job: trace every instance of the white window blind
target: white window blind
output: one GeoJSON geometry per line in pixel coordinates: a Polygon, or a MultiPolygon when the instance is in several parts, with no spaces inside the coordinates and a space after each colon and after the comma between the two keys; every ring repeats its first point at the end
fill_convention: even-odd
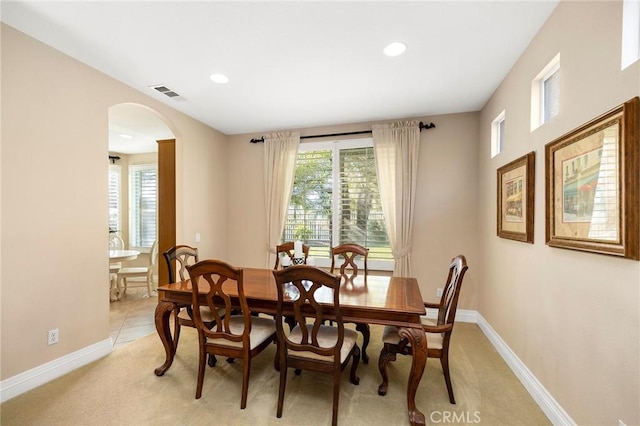
{"type": "MultiPolygon", "coordinates": [[[[378,189],[376,168],[372,143],[371,139],[301,144],[297,160],[293,191],[283,237],[283,241],[299,240],[310,246],[310,256],[329,259],[330,247],[346,243],[357,243],[370,249],[370,261],[391,261],[392,257],[384,222],[378,189]]],[[[387,269],[384,265],[378,264],[379,269],[387,269]]]]}
{"type": "Polygon", "coordinates": [[[553,73],[546,78],[543,83],[543,122],[545,123],[558,114],[559,110],[559,96],[560,74],[559,69],[556,69],[553,73]]]}
{"type": "Polygon", "coordinates": [[[120,231],[121,229],[120,213],[121,199],[121,166],[112,164],[109,165],[108,186],[108,198],[109,220],[109,231],[120,231]]]}
{"type": "Polygon", "coordinates": [[[378,187],[374,150],[372,146],[358,148],[344,149],[339,150],[340,172],[339,213],[340,217],[339,240],[340,244],[349,243],[355,243],[370,248],[370,259],[392,259],[390,248],[385,227],[378,187]]]}
{"type": "Polygon", "coordinates": [[[147,248],[151,247],[157,237],[157,169],[156,165],[130,165],[129,182],[129,210],[130,214],[129,223],[129,235],[130,247],[147,248]]]}
{"type": "Polygon", "coordinates": [[[543,124],[547,122],[558,114],[560,109],[560,85],[561,81],[560,53],[558,53],[540,72],[532,81],[531,86],[531,131],[533,131],[543,124]]]}

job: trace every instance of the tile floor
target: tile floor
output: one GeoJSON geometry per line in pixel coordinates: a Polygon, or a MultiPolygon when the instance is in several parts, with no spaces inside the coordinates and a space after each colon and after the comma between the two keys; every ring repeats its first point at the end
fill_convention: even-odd
{"type": "Polygon", "coordinates": [[[110,302],[110,334],[115,349],[121,346],[152,333],[156,332],[154,321],[154,313],[158,299],[155,293],[150,297],[146,296],[146,288],[138,287],[127,289],[127,293],[121,297],[118,301],[110,302]]]}

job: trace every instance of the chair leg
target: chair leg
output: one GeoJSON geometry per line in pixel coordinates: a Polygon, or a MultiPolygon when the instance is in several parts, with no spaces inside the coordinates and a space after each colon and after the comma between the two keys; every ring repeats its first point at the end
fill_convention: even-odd
{"type": "Polygon", "coordinates": [[[205,370],[206,353],[204,345],[201,340],[200,346],[199,357],[198,378],[197,380],[196,399],[200,399],[202,392],[205,370]]]}
{"type": "Polygon", "coordinates": [[[395,361],[396,357],[395,353],[390,350],[387,344],[385,344],[382,349],[379,356],[378,365],[380,373],[382,378],[382,382],[379,386],[378,390],[378,394],[382,396],[386,395],[388,388],[388,380],[387,367],[390,361],[395,361]]]}
{"type": "Polygon", "coordinates": [[[362,359],[365,364],[368,364],[369,360],[369,356],[367,355],[366,350],[369,344],[370,340],[370,328],[369,324],[365,323],[356,323],[356,330],[362,333],[363,339],[362,352],[361,350],[362,355],[362,359]]]}
{"type": "Polygon", "coordinates": [[[117,297],[118,299],[122,297],[123,293],[122,291],[121,282],[124,278],[120,277],[117,277],[116,280],[116,291],[117,297]]]}
{"type": "Polygon", "coordinates": [[[118,300],[117,287],[117,274],[110,274],[110,301],[114,301],[118,300]]]}
{"type": "Polygon", "coordinates": [[[451,381],[450,374],[448,359],[448,353],[443,353],[440,358],[441,365],[442,367],[449,398],[451,404],[456,404],[455,400],[451,381]]]}
{"type": "Polygon", "coordinates": [[[208,363],[209,367],[214,367],[217,363],[217,359],[214,354],[208,354],[208,363]]]}
{"type": "Polygon", "coordinates": [[[148,296],[151,297],[152,293],[152,275],[150,270],[147,276],[147,288],[148,296]]]}
{"type": "Polygon", "coordinates": [[[284,397],[286,385],[287,375],[287,366],[286,359],[284,359],[282,354],[279,364],[280,377],[279,388],[278,400],[277,409],[277,418],[281,418],[282,416],[284,397]]]}
{"type": "Polygon", "coordinates": [[[243,379],[242,388],[241,405],[241,409],[244,409],[246,407],[248,391],[250,374],[251,362],[251,356],[245,356],[245,359],[243,363],[243,379]]]}
{"type": "Polygon", "coordinates": [[[350,372],[350,380],[352,384],[357,385],[359,384],[359,378],[357,375],[357,369],[359,365],[360,357],[360,350],[358,346],[355,346],[354,352],[353,353],[352,364],[350,372]]]}
{"type": "Polygon", "coordinates": [[[295,317],[291,316],[285,316],[284,318],[285,324],[286,322],[289,327],[289,331],[291,331],[297,324],[295,317]]]}
{"type": "Polygon", "coordinates": [[[333,407],[332,422],[332,426],[337,426],[338,418],[339,401],[340,387],[340,379],[341,373],[339,369],[335,374],[334,372],[333,381],[333,407]]]}

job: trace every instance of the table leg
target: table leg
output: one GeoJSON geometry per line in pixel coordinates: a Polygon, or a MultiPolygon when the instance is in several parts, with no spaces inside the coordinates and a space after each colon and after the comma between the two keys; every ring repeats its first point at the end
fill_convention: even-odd
{"type": "Polygon", "coordinates": [[[417,409],[415,402],[415,395],[426,365],[427,355],[427,344],[425,332],[422,328],[407,328],[401,327],[398,331],[399,337],[408,339],[411,346],[413,355],[411,369],[408,382],[407,391],[407,404],[409,419],[411,425],[425,425],[425,415],[417,409]]]}
{"type": "Polygon", "coordinates": [[[156,369],[154,371],[157,376],[162,376],[170,367],[173,361],[176,349],[173,342],[171,334],[169,322],[171,314],[177,307],[177,304],[164,300],[160,300],[155,311],[155,321],[156,329],[165,349],[166,357],[164,364],[156,369]]]}

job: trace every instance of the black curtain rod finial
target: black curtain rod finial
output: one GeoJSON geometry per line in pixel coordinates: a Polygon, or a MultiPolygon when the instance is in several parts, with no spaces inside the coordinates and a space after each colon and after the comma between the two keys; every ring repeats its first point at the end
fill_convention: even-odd
{"type": "Polygon", "coordinates": [[[262,138],[252,138],[250,141],[250,143],[256,144],[257,143],[264,143],[264,137],[260,137],[262,138]]]}
{"type": "Polygon", "coordinates": [[[431,129],[436,127],[434,123],[430,122],[429,124],[425,124],[422,122],[419,123],[419,128],[420,130],[427,129],[431,129]]]}

